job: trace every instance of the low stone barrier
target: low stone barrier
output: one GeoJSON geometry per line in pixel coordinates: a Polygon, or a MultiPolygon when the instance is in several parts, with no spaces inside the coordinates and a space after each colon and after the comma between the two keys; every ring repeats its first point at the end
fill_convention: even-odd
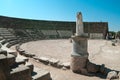
{"type": "Polygon", "coordinates": [[[63,68],[63,67],[67,69],[70,69],[70,62],[62,62],[59,60],[54,58],[42,57],[35,57],[37,56],[33,57],[33,59],[36,59],[34,60],[39,61],[47,65],[50,65],[57,68],[63,68]]]}

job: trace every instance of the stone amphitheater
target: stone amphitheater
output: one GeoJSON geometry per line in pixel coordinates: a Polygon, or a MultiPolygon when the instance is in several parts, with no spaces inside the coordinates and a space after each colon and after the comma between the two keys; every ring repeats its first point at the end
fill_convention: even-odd
{"type": "MultiPolygon", "coordinates": [[[[9,19],[2,19],[1,17],[0,22],[0,27],[0,76],[0,80],[105,80],[106,78],[107,77],[99,73],[97,73],[93,76],[86,76],[79,74],[73,73],[70,69],[70,61],[71,56],[70,56],[72,48],[72,44],[70,38],[74,31],[71,31],[71,29],[65,29],[52,30],[48,28],[47,30],[39,29],[35,27],[37,29],[26,28],[22,29],[24,28],[17,27],[17,23],[12,24],[11,21],[9,24],[9,19]],[[11,27],[11,26],[15,26],[16,28],[11,27]]],[[[100,39],[90,39],[88,40],[88,44],[89,60],[94,63],[100,65],[104,63],[106,67],[112,70],[114,70],[118,72],[118,76],[120,76],[120,72],[119,74],[120,68],[120,61],[119,63],[120,52],[119,47],[120,49],[120,44],[119,40],[115,41],[114,40],[115,46],[112,45],[113,41],[106,40],[100,39]]],[[[120,79],[116,79],[114,80],[118,80],[120,79]]]]}

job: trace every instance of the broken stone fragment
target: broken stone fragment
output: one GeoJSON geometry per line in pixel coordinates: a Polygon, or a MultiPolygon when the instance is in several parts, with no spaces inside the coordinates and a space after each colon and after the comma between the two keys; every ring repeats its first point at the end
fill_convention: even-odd
{"type": "Polygon", "coordinates": [[[120,71],[118,74],[119,80],[120,78],[120,71]]]}
{"type": "Polygon", "coordinates": [[[33,58],[35,55],[36,54],[30,53],[26,53],[26,57],[28,57],[33,58]]]}
{"type": "Polygon", "coordinates": [[[62,69],[63,70],[67,70],[67,68],[63,66],[62,69]]]}
{"type": "Polygon", "coordinates": [[[52,58],[48,60],[50,61],[49,62],[54,64],[59,62],[59,60],[57,59],[52,58]]]}
{"type": "Polygon", "coordinates": [[[62,62],[58,62],[60,63],[57,63],[57,68],[62,68],[63,67],[63,63],[62,62]]]}
{"type": "Polygon", "coordinates": [[[43,64],[48,64],[49,62],[49,58],[45,57],[41,57],[40,56],[39,61],[45,63],[43,64]]]}
{"type": "Polygon", "coordinates": [[[36,69],[36,66],[34,69],[34,73],[37,73],[33,75],[32,76],[32,80],[52,80],[51,77],[50,72],[47,71],[42,69],[36,69]]]}
{"type": "Polygon", "coordinates": [[[48,62],[49,60],[49,58],[45,57],[41,57],[39,58],[41,61],[45,61],[48,62]]]}
{"type": "Polygon", "coordinates": [[[69,69],[70,67],[70,62],[65,62],[64,61],[63,66],[69,69]]]}
{"type": "Polygon", "coordinates": [[[116,46],[116,45],[113,41],[112,46],[116,46]]]}
{"type": "Polygon", "coordinates": [[[116,71],[110,71],[107,75],[107,79],[111,79],[109,80],[114,79],[118,79],[119,78],[116,71]]]}
{"type": "Polygon", "coordinates": [[[57,67],[57,65],[59,62],[59,60],[57,59],[52,58],[50,59],[49,60],[49,64],[53,66],[57,67]]]}
{"type": "Polygon", "coordinates": [[[35,56],[34,55],[33,59],[38,60],[39,60],[39,57],[35,56]]]}

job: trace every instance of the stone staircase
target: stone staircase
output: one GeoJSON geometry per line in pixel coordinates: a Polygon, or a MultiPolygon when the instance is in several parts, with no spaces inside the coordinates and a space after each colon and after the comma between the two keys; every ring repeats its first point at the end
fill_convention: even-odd
{"type": "Polygon", "coordinates": [[[70,38],[71,36],[72,35],[73,35],[72,31],[66,30],[57,30],[58,34],[59,34],[60,38],[70,38]]]}
{"type": "Polygon", "coordinates": [[[0,49],[0,80],[51,80],[50,73],[47,71],[37,68],[34,67],[34,65],[28,62],[28,58],[22,56],[18,54],[17,57],[12,54],[11,54],[4,50],[0,49]]]}
{"type": "Polygon", "coordinates": [[[0,28],[0,35],[6,39],[15,38],[16,36],[10,32],[7,28],[0,28]]]}
{"type": "Polygon", "coordinates": [[[53,39],[58,37],[58,32],[57,34],[56,30],[41,30],[41,31],[46,38],[47,39],[52,39],[53,37],[53,39]]]}

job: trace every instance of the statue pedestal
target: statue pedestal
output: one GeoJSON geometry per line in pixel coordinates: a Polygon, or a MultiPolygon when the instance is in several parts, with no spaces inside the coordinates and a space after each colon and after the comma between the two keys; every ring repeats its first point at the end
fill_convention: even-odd
{"type": "Polygon", "coordinates": [[[83,36],[85,37],[81,36],[72,36],[73,45],[73,49],[71,50],[73,50],[71,54],[71,55],[84,57],[88,57],[87,47],[88,41],[87,42],[87,37],[83,36]]]}
{"type": "Polygon", "coordinates": [[[107,70],[106,72],[104,66],[94,64],[94,63],[89,62],[88,57],[89,55],[87,49],[88,40],[86,39],[88,38],[87,35],[84,34],[84,29],[82,20],[82,16],[81,12],[78,12],[77,16],[76,27],[76,35],[74,36],[72,36],[73,47],[72,51],[73,50],[71,54],[71,64],[70,66],[72,71],[76,73],[80,73],[82,74],[91,76],[92,74],[89,73],[95,73],[100,72],[105,74],[109,72],[107,70]]]}
{"type": "Polygon", "coordinates": [[[79,72],[77,73],[87,74],[86,65],[87,67],[88,58],[87,45],[87,41],[88,43],[87,38],[88,37],[82,36],[72,36],[73,44],[73,50],[71,54],[71,68],[73,72],[79,72]]]}

